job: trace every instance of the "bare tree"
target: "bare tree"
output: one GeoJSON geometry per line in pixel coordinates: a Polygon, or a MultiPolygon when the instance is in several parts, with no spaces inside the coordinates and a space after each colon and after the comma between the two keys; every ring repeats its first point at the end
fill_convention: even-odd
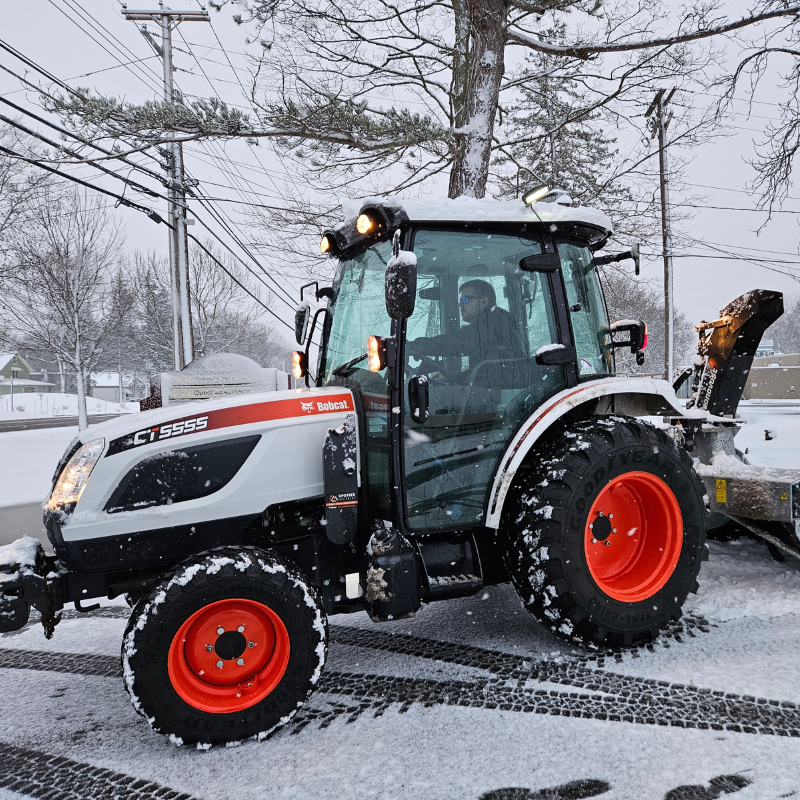
{"type": "MultiPolygon", "coordinates": [[[[637,367],[633,355],[622,348],[615,351],[617,374],[656,374],[661,378],[664,359],[664,305],[662,291],[651,281],[636,278],[627,270],[610,266],[600,267],[610,321],[621,319],[640,319],[646,321],[648,328],[648,344],[645,354],[645,364],[637,367]]],[[[673,322],[674,340],[673,345],[676,365],[692,363],[696,344],[696,335],[693,326],[681,310],[675,309],[673,322]]]]}
{"type": "MultiPolygon", "coordinates": [[[[261,309],[239,284],[246,283],[245,269],[210,241],[205,243],[213,258],[199,248],[190,246],[190,281],[192,292],[190,300],[196,357],[223,351],[241,353],[269,366],[286,356],[286,347],[271,325],[263,323],[261,309]],[[214,259],[223,263],[228,272],[223,271],[214,259]]],[[[139,353],[140,368],[154,372],[170,369],[171,353],[169,345],[171,333],[169,274],[167,261],[152,254],[135,253],[129,263],[135,300],[133,309],[134,335],[139,353]]]]}
{"type": "Polygon", "coordinates": [[[800,295],[784,297],[784,314],[764,332],[764,338],[773,339],[776,352],[787,354],[800,353],[800,295]]]}
{"type": "Polygon", "coordinates": [[[41,202],[46,187],[54,182],[48,173],[31,169],[26,163],[6,154],[3,148],[29,155],[35,154],[30,142],[18,131],[10,126],[0,123],[0,281],[10,267],[8,258],[14,227],[34,208],[41,202]]]}
{"type": "Polygon", "coordinates": [[[55,355],[75,372],[80,429],[87,428],[86,379],[102,355],[102,348],[116,320],[111,313],[111,277],[121,243],[121,231],[99,195],[74,189],[60,195],[50,194],[35,213],[27,216],[14,238],[12,269],[6,290],[0,297],[0,304],[10,333],[29,348],[46,355],[55,355]]]}

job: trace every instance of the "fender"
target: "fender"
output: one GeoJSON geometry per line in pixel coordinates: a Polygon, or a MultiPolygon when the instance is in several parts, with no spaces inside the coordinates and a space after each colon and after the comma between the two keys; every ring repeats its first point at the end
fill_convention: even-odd
{"type": "Polygon", "coordinates": [[[564,390],[553,396],[541,406],[525,421],[511,441],[498,466],[489,497],[486,525],[491,528],[498,529],[504,502],[519,467],[538,440],[553,424],[571,410],[587,402],[606,398],[595,413],[602,414],[622,414],[630,416],[662,415],[685,416],[685,412],[681,410],[674,390],[667,381],[648,378],[630,378],[617,377],[597,380],[564,390]]]}

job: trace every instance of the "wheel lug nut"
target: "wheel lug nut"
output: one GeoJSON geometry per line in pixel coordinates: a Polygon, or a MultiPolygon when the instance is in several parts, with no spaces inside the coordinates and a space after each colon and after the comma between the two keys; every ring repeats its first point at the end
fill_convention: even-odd
{"type": "Polygon", "coordinates": [[[255,642],[251,641],[248,641],[247,646],[249,648],[251,648],[255,646],[255,642]]]}
{"type": "Polygon", "coordinates": [[[593,529],[593,524],[591,523],[590,522],[589,526],[588,526],[590,530],[593,529]]]}
{"type": "Polygon", "coordinates": [[[208,652],[212,652],[213,650],[213,645],[209,644],[207,644],[206,647],[206,651],[208,652]]]}
{"type": "Polygon", "coordinates": [[[238,630],[239,633],[243,633],[245,629],[245,627],[244,625],[240,625],[237,630],[238,630]]]}
{"type": "Polygon", "coordinates": [[[616,528],[612,528],[612,532],[615,533],[617,532],[617,529],[616,528]]]}
{"type": "Polygon", "coordinates": [[[216,666],[221,669],[223,668],[224,664],[225,663],[221,660],[218,660],[216,666]]]}
{"type": "Polygon", "coordinates": [[[593,545],[595,543],[597,543],[597,539],[595,538],[593,538],[592,541],[593,545]]]}
{"type": "Polygon", "coordinates": [[[613,514],[609,514],[608,516],[610,520],[611,519],[613,518],[613,514]]]}
{"type": "Polygon", "coordinates": [[[243,658],[240,658],[237,660],[237,664],[241,666],[245,663],[243,658]]]}
{"type": "Polygon", "coordinates": [[[217,630],[217,634],[221,635],[222,634],[226,631],[225,630],[223,627],[218,627],[217,630]]]}
{"type": "Polygon", "coordinates": [[[605,546],[610,546],[610,541],[606,540],[604,543],[605,546]]]}

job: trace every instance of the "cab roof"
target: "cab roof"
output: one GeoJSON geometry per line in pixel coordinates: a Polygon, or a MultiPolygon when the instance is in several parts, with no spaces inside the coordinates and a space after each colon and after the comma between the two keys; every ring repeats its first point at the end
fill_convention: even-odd
{"type": "Polygon", "coordinates": [[[600,210],[589,207],[575,207],[553,203],[540,202],[527,206],[519,200],[514,201],[460,197],[456,199],[403,199],[395,197],[367,198],[342,203],[347,222],[354,220],[365,206],[385,206],[401,209],[411,222],[494,222],[521,223],[542,222],[546,224],[559,223],[570,223],[585,224],[603,230],[608,236],[613,232],[612,223],[608,216],[600,210]]]}

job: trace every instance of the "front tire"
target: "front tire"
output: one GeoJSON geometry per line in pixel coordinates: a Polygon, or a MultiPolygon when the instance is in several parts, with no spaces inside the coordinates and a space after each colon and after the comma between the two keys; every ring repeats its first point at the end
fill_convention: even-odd
{"type": "Polygon", "coordinates": [[[147,719],[152,728],[179,743],[214,744],[265,736],[288,721],[303,704],[319,680],[326,657],[327,621],[317,595],[300,571],[289,562],[269,552],[253,548],[221,548],[182,565],[138,602],[132,613],[122,643],[124,682],[136,710],[147,719]]]}
{"type": "Polygon", "coordinates": [[[548,443],[526,470],[521,471],[507,501],[503,524],[506,566],[527,609],[557,636],[580,644],[617,646],[652,640],[671,619],[678,619],[689,592],[697,589],[696,577],[708,551],[705,547],[703,489],[687,453],[662,431],[642,421],[618,418],[582,421],[548,443]]]}

